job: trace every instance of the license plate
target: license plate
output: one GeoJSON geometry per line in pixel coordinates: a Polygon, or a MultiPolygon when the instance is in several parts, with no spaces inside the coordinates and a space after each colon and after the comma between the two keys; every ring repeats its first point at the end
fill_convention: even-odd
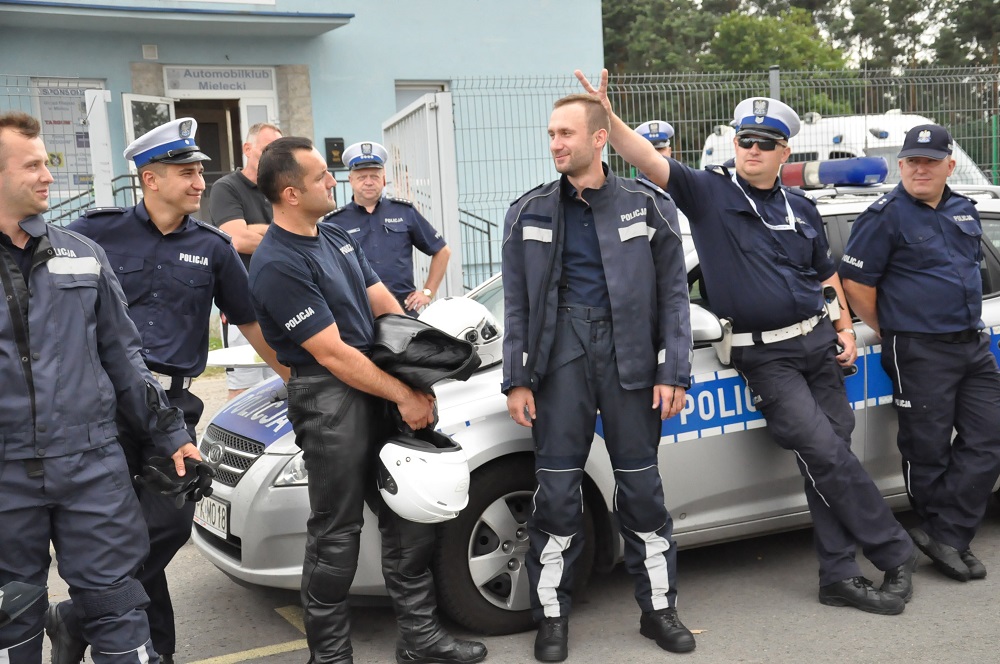
{"type": "Polygon", "coordinates": [[[201,499],[196,505],[194,516],[194,521],[212,533],[223,539],[228,539],[228,518],[229,504],[216,498],[207,497],[201,499]]]}

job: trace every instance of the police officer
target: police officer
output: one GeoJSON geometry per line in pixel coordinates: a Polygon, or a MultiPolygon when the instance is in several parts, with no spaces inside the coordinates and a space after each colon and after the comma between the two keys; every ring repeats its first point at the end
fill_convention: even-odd
{"type": "Polygon", "coordinates": [[[305,625],[311,663],[352,663],[348,594],[357,567],[364,500],[368,498],[378,516],[382,542],[383,576],[396,612],[399,631],[395,660],[401,664],[423,662],[466,663],[483,661],[487,654],[484,644],[454,639],[444,631],[437,620],[430,560],[434,545],[434,525],[405,521],[386,506],[375,489],[374,461],[387,435],[386,401],[395,402],[405,422],[416,430],[432,423],[433,396],[414,390],[377,368],[367,357],[374,340],[374,316],[403,310],[369,265],[361,246],[352,235],[335,225],[317,221],[333,207],[332,188],[336,183],[324,160],[308,139],[288,136],[271,143],[261,157],[258,185],[273,204],[274,220],[251,260],[250,281],[253,301],[266,339],[274,346],[281,361],[293,368],[288,388],[288,413],[308,469],[310,507],[302,585],[305,625]]]}
{"type": "Polygon", "coordinates": [[[943,126],[928,124],[909,129],[898,157],[901,183],[875,203],[856,220],[839,270],[853,309],[882,339],[882,365],[893,382],[895,407],[899,422],[898,440],[908,497],[921,523],[909,532],[916,544],[944,574],[961,581],[984,578],[988,570],[969,549],[1000,471],[1000,375],[982,319],[981,243],[982,227],[974,202],[947,187],[947,179],[955,168],[951,136],[943,126]]]}
{"type": "MultiPolygon", "coordinates": [[[[222,177],[212,185],[210,199],[211,220],[214,225],[231,236],[233,244],[248,271],[250,259],[272,219],[271,203],[262,194],[256,185],[257,171],[262,150],[271,142],[282,136],[281,130],[271,123],[257,123],[250,127],[243,145],[244,167],[222,177]]],[[[227,369],[226,379],[231,400],[247,389],[275,375],[270,369],[253,367],[227,369]]],[[[222,321],[222,339],[224,347],[244,346],[249,344],[236,326],[229,325],[224,312],[219,316],[222,321]]]]}
{"type": "MultiPolygon", "coordinates": [[[[195,144],[196,120],[183,117],[160,126],[135,140],[123,153],[136,164],[144,200],[132,208],[107,208],[91,210],[67,228],[97,242],[105,251],[127,299],[129,316],[141,333],[141,356],[162,386],[171,404],[181,409],[191,437],[205,407],[202,401],[189,391],[192,379],[203,372],[207,359],[212,301],[236,324],[261,356],[287,377],[287,368],[280,366],[261,335],[250,300],[247,274],[227,234],[189,215],[198,210],[205,186],[202,162],[209,160],[195,144]]],[[[177,510],[171,498],[141,487],[137,488],[150,537],[150,552],[137,576],[152,601],[147,610],[154,647],[166,662],[171,662],[175,648],[174,614],[165,573],[166,566],[189,537],[195,505],[192,501],[177,510]]],[[[66,634],[79,635],[71,604],[54,607],[49,626],[57,656],[65,652],[69,661],[79,661],[83,644],[70,649],[66,634]]],[[[120,440],[134,475],[139,473],[145,434],[122,423],[120,440]]]]}
{"type": "Polygon", "coordinates": [[[672,157],[671,141],[674,135],[674,129],[669,123],[660,120],[646,121],[634,129],[636,133],[646,139],[651,143],[658,153],[665,157],[672,157]]]}
{"type": "Polygon", "coordinates": [[[384,166],[388,153],[382,145],[372,142],[358,142],[345,149],[342,157],[344,165],[350,169],[349,180],[353,193],[352,201],[329,214],[324,220],[334,223],[348,231],[362,247],[372,267],[403,308],[405,313],[414,316],[432,300],[445,274],[451,251],[441,236],[415,208],[410,201],[382,196],[385,183],[384,166]],[[420,291],[414,287],[413,247],[432,257],[426,281],[420,291]]]}
{"type": "MultiPolygon", "coordinates": [[[[50,562],[50,542],[55,544],[59,570],[80,613],[80,625],[91,646],[95,664],[157,662],[144,609],[149,600],[142,586],[133,578],[150,547],[121,446],[116,441],[116,420],[140,433],[145,453],[173,458],[178,475],[185,475],[184,458],[201,459],[178,410],[167,405],[165,393],[143,363],[139,336],[128,315],[125,298],[102,248],[77,234],[46,223],[43,217],[53,179],[46,166],[47,154],[36,118],[15,111],[0,115],[0,293],[0,384],[4,388],[0,415],[0,586],[13,581],[45,586],[50,562]]],[[[15,664],[40,664],[45,605],[40,602],[0,629],[0,661],[15,664]]]]}
{"type": "Polygon", "coordinates": [[[527,559],[533,617],[539,624],[533,654],[538,661],[563,661],[568,655],[568,624],[574,563],[583,547],[582,478],[600,408],[604,433],[616,480],[615,508],[625,543],[626,565],[635,578],[635,597],[642,611],[639,632],[668,651],[685,652],[695,649],[694,637],[678,618],[676,607],[676,549],[672,539],[672,520],[666,509],[657,461],[661,422],[682,409],[690,377],[691,334],[685,269],[675,206],[661,190],[647,182],[619,179],[600,159],[608,134],[608,116],[601,103],[587,95],[572,95],[556,101],[549,123],[550,148],[560,179],[530,191],[510,207],[505,220],[503,255],[505,314],[502,386],[513,421],[532,429],[538,485],[528,526],[530,548],[527,559]]]}
{"type": "MultiPolygon", "coordinates": [[[[824,306],[824,289],[832,287],[840,302],[845,301],[821,220],[811,200],[779,185],[778,172],[791,153],[787,141],[799,131],[799,118],[790,107],[774,99],[758,97],[744,100],[734,110],[736,159],[733,169],[717,166],[699,172],[659,155],[620,120],[613,117],[611,140],[619,153],[669,192],[689,218],[713,313],[732,322],[732,363],[745,379],[777,445],[795,453],[813,520],[820,578],[819,601],[825,605],[851,606],[877,614],[899,614],[912,594],[912,572],[918,556],[910,538],[895,519],[879,491],[849,447],[855,419],[846,396],[842,368],[852,365],[856,357],[855,331],[841,304],[831,308],[832,321],[824,306]],[[886,574],[878,590],[863,576],[854,556],[858,543],[867,557],[886,574]]],[[[577,77],[609,109],[606,69],[597,91],[578,70],[577,77]]]]}

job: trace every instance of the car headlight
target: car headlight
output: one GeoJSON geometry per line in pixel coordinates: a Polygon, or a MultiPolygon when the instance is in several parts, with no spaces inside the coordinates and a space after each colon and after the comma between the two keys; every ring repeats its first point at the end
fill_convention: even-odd
{"type": "Polygon", "coordinates": [[[308,481],[308,473],[305,466],[303,452],[299,451],[286,464],[274,482],[274,486],[278,487],[285,486],[297,486],[306,485],[308,481]]]}

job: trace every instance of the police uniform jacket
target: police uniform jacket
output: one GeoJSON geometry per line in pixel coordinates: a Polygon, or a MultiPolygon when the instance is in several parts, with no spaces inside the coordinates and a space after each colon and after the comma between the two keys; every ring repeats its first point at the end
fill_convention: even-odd
{"type": "MultiPolygon", "coordinates": [[[[600,251],[610,298],[615,349],[622,388],[635,389],[661,384],[688,387],[690,379],[691,357],[690,314],[685,266],[675,206],[669,197],[651,182],[619,178],[605,166],[607,179],[592,203],[600,251]]],[[[512,204],[506,215],[502,250],[505,299],[502,391],[521,386],[537,389],[546,371],[555,334],[564,228],[560,179],[530,191],[512,204]]]]}
{"type": "Polygon", "coordinates": [[[430,257],[438,253],[446,244],[440,233],[416,210],[411,202],[403,199],[382,197],[371,214],[365,208],[352,201],[328,214],[323,221],[333,223],[346,230],[363,249],[371,266],[391,293],[398,297],[408,295],[416,290],[414,282],[413,247],[430,257]]]}
{"type": "MultiPolygon", "coordinates": [[[[41,459],[79,453],[116,441],[116,408],[135,428],[149,432],[156,454],[169,456],[190,440],[179,410],[166,406],[166,397],[141,360],[139,335],[128,316],[125,298],[102,249],[78,234],[47,224],[39,214],[19,222],[23,230],[39,240],[33,255],[26,292],[7,293],[1,282],[0,289],[5,297],[29,298],[28,323],[31,387],[20,356],[7,303],[0,307],[0,384],[3,388],[3,406],[0,410],[0,460],[41,459]]],[[[14,278],[15,292],[25,282],[14,278]]]]}
{"type": "Polygon", "coordinates": [[[250,296],[246,270],[232,245],[230,236],[207,223],[187,216],[176,231],[163,235],[151,220],[143,202],[127,209],[107,208],[91,210],[68,227],[95,241],[103,248],[127,298],[129,314],[141,336],[143,359],[152,371],[172,376],[191,377],[201,375],[207,363],[210,321],[213,300],[234,326],[256,321],[250,296]]]}
{"type": "Polygon", "coordinates": [[[837,266],[831,255],[821,218],[813,201],[796,190],[777,185],[768,190],[752,189],[742,178],[736,177],[739,186],[733,182],[733,173],[725,166],[711,166],[704,170],[694,170],[670,158],[668,191],[688,218],[702,269],[709,309],[719,317],[730,319],[736,332],[760,332],[782,328],[820,314],[825,310],[821,283],[836,274],[837,266]],[[787,226],[786,199],[794,217],[794,229],[778,230],[768,227],[757,212],[762,212],[768,224],[787,226]],[[751,194],[758,211],[751,204],[751,194]]]}
{"type": "Polygon", "coordinates": [[[880,326],[891,331],[942,334],[982,328],[982,282],[980,269],[982,225],[973,201],[947,188],[937,207],[933,208],[915,199],[900,185],[871,205],[855,222],[839,270],[842,277],[877,288],[877,313],[880,326]]]}

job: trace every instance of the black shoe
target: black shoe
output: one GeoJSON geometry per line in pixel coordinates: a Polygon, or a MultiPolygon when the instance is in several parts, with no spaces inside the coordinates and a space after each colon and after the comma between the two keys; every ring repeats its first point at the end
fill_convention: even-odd
{"type": "Polygon", "coordinates": [[[174,664],[173,654],[164,654],[160,656],[160,664],[174,664]]]}
{"type": "Polygon", "coordinates": [[[695,649],[696,643],[693,634],[680,621],[675,607],[647,612],[643,612],[640,621],[640,634],[647,638],[655,640],[658,646],[670,652],[681,653],[690,652],[695,649]]]}
{"type": "Polygon", "coordinates": [[[77,664],[83,660],[87,643],[81,639],[74,637],[69,631],[59,612],[58,604],[50,604],[45,615],[45,630],[51,641],[51,664],[77,664]]]}
{"type": "Polygon", "coordinates": [[[534,656],[536,660],[546,662],[559,662],[565,660],[568,655],[568,618],[564,617],[544,618],[539,624],[534,645],[534,656]]]}
{"type": "Polygon", "coordinates": [[[917,565],[918,553],[915,547],[910,557],[903,563],[886,571],[883,582],[880,588],[880,592],[891,594],[904,600],[904,602],[909,602],[913,594],[912,577],[917,565]]]}
{"type": "Polygon", "coordinates": [[[418,649],[406,647],[396,649],[396,660],[398,664],[469,664],[480,662],[487,657],[487,647],[480,642],[457,639],[448,634],[427,648],[418,649]]]}
{"type": "Polygon", "coordinates": [[[971,551],[971,549],[967,549],[959,554],[962,561],[965,563],[969,570],[970,574],[970,579],[984,579],[987,575],[987,571],[985,566],[971,551]]]}
{"type": "Polygon", "coordinates": [[[947,576],[956,580],[964,582],[968,581],[971,575],[969,568],[956,548],[933,540],[926,532],[919,528],[913,528],[908,531],[913,541],[922,552],[930,558],[937,569],[947,576]]]}
{"type": "Polygon", "coordinates": [[[902,613],[905,608],[905,601],[895,595],[875,589],[871,581],[863,577],[858,576],[820,587],[819,592],[819,600],[821,604],[832,606],[851,606],[867,612],[883,615],[894,615],[902,613]]]}

